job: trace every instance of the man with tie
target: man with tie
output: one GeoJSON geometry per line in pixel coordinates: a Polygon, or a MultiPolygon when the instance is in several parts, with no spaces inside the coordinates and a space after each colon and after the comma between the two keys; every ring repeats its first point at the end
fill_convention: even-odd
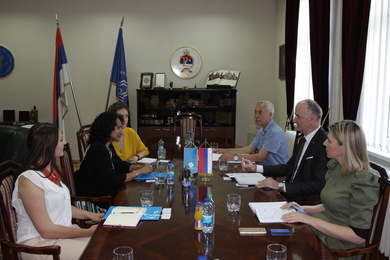
{"type": "Polygon", "coordinates": [[[281,177],[286,175],[285,182],[279,182],[272,178],[267,178],[256,185],[257,188],[267,188],[279,190],[284,197],[289,201],[320,201],[320,193],[325,184],[325,175],[327,171],[327,166],[328,159],[325,148],[323,144],[328,135],[321,126],[322,109],[316,102],[310,99],[300,101],[296,106],[293,122],[297,125],[297,130],[303,134],[298,145],[294,151],[292,156],[286,164],[275,165],[271,166],[261,165],[255,165],[244,159],[242,164],[243,170],[247,170],[260,172],[267,176],[281,177]]]}

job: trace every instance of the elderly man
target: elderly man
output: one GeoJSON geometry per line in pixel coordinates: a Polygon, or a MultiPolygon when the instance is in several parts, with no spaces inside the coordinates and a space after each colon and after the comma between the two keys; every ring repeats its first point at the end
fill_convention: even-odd
{"type": "Polygon", "coordinates": [[[264,165],[273,165],[286,163],[289,159],[287,151],[287,142],[285,134],[281,127],[276,124],[273,119],[274,107],[272,103],[268,101],[259,101],[255,108],[255,116],[256,124],[262,128],[260,128],[251,144],[247,146],[239,148],[223,149],[216,149],[215,152],[222,153],[221,158],[229,160],[241,161],[243,159],[248,159],[253,162],[260,162],[264,165]],[[259,153],[252,154],[256,149],[259,153]]]}
{"type": "Polygon", "coordinates": [[[325,148],[323,144],[328,135],[321,126],[322,110],[316,102],[307,98],[296,105],[295,114],[293,121],[297,126],[297,131],[302,132],[303,136],[289,161],[285,164],[271,166],[255,165],[245,159],[242,163],[243,170],[247,170],[260,172],[267,176],[286,176],[285,182],[279,182],[272,178],[268,178],[260,182],[255,186],[258,188],[269,188],[279,190],[284,197],[289,201],[316,201],[320,200],[320,193],[325,184],[325,175],[327,171],[327,164],[328,160],[325,148]]]}

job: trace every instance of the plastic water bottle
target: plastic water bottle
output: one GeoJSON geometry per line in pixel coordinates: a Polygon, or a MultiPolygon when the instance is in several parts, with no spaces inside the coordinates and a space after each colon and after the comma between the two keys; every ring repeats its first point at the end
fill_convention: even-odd
{"type": "Polygon", "coordinates": [[[210,198],[205,198],[203,206],[203,211],[202,215],[203,223],[203,233],[211,233],[213,232],[214,224],[214,211],[215,209],[213,204],[210,200],[210,198]]]}
{"type": "Polygon", "coordinates": [[[164,142],[163,138],[160,138],[158,142],[158,150],[163,150],[164,148],[164,142]]]}
{"type": "Polygon", "coordinates": [[[174,165],[172,161],[169,161],[167,167],[167,176],[166,180],[168,185],[174,185],[174,165]]]}
{"type": "Polygon", "coordinates": [[[184,190],[190,189],[191,185],[191,179],[190,181],[191,173],[188,165],[185,165],[185,168],[182,169],[182,185],[184,190]]]}

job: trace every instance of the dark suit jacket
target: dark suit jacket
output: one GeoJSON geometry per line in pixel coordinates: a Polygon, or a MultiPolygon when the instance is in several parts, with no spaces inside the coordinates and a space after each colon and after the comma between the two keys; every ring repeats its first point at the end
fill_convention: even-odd
{"type": "Polygon", "coordinates": [[[320,200],[320,193],[325,184],[325,180],[324,178],[327,171],[327,163],[329,159],[326,153],[325,147],[323,144],[327,137],[327,132],[321,127],[313,137],[304,154],[293,182],[290,182],[293,174],[294,163],[296,159],[298,151],[295,149],[292,156],[286,164],[270,166],[263,166],[265,176],[286,176],[286,193],[282,193],[286,200],[291,201],[310,200],[308,201],[320,200]]]}

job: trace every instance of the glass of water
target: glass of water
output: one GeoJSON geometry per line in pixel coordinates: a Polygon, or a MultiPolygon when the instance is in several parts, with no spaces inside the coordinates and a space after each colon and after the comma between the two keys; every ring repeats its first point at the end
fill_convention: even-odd
{"type": "Polygon", "coordinates": [[[241,196],[238,194],[228,194],[227,197],[227,208],[229,213],[237,214],[240,210],[241,202],[241,196]]]}
{"type": "Polygon", "coordinates": [[[287,247],[281,244],[269,244],[267,247],[267,252],[266,259],[269,260],[286,260],[287,258],[287,247]]]}
{"type": "Polygon", "coordinates": [[[113,260],[133,260],[133,250],[131,247],[125,246],[122,246],[115,248],[113,251],[114,256],[113,260]]]}
{"type": "Polygon", "coordinates": [[[154,174],[155,178],[155,184],[158,185],[164,184],[166,177],[167,167],[167,163],[159,161],[158,161],[155,166],[154,174]]]}
{"type": "Polygon", "coordinates": [[[144,207],[149,207],[153,206],[154,198],[154,194],[153,190],[142,190],[140,193],[140,198],[141,206],[144,207]]]}

